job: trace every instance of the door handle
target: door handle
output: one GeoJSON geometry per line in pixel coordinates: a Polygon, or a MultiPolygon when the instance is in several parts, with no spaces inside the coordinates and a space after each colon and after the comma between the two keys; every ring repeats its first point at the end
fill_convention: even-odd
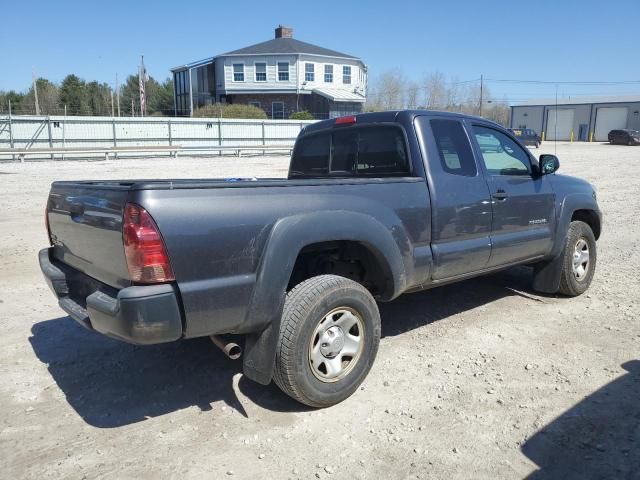
{"type": "Polygon", "coordinates": [[[506,199],[508,195],[507,194],[504,190],[500,189],[499,189],[491,196],[497,200],[501,200],[499,201],[506,200],[506,199]]]}

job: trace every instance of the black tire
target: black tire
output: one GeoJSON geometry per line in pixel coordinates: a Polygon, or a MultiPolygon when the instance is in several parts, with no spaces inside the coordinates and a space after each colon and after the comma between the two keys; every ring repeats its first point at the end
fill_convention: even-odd
{"type": "Polygon", "coordinates": [[[536,149],[538,149],[540,145],[539,142],[535,142],[537,143],[535,145],[536,149]]]}
{"type": "Polygon", "coordinates": [[[589,288],[595,272],[597,256],[595,236],[589,225],[581,221],[572,221],[569,226],[564,254],[561,280],[559,289],[560,293],[569,296],[577,296],[582,294],[589,288]],[[588,248],[589,262],[586,268],[586,272],[579,278],[574,274],[573,265],[573,256],[579,241],[584,241],[588,248]]]}
{"type": "MultiPolygon", "coordinates": [[[[372,366],[378,350],[381,330],[379,311],[373,297],[363,286],[349,279],[334,275],[320,275],[307,280],[299,284],[287,294],[281,323],[279,343],[275,362],[274,381],[285,393],[301,403],[314,407],[326,407],[339,403],[351,395],[363,381],[372,366]],[[363,327],[361,332],[357,329],[358,335],[362,334],[359,353],[350,360],[341,360],[348,357],[340,357],[340,365],[348,364],[344,371],[344,376],[330,381],[324,381],[318,378],[318,369],[314,370],[311,365],[312,336],[319,342],[319,335],[314,335],[322,322],[333,321],[333,317],[328,317],[329,313],[342,307],[357,313],[363,327]],[[352,366],[353,358],[357,359],[352,366]]],[[[336,314],[339,321],[341,314],[336,314]]]]}

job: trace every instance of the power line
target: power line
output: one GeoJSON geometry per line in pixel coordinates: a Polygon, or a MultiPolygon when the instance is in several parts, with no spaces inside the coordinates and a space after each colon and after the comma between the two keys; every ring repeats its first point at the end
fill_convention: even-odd
{"type": "Polygon", "coordinates": [[[640,80],[614,81],[552,81],[530,80],[501,79],[500,79],[485,78],[484,81],[504,83],[527,84],[557,85],[592,85],[590,86],[599,85],[627,85],[640,84],[640,80]]]}

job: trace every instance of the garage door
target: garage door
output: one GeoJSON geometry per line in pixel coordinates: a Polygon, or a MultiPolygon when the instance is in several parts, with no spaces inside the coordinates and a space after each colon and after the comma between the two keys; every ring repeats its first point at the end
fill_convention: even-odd
{"type": "Polygon", "coordinates": [[[569,140],[573,126],[574,113],[575,109],[557,109],[557,131],[556,128],[556,110],[548,110],[547,128],[545,138],[547,140],[569,140]]]}
{"type": "Polygon", "coordinates": [[[596,118],[595,139],[597,141],[607,141],[609,131],[616,129],[624,129],[627,125],[628,111],[627,107],[619,107],[613,108],[607,107],[597,108],[596,118]]]}

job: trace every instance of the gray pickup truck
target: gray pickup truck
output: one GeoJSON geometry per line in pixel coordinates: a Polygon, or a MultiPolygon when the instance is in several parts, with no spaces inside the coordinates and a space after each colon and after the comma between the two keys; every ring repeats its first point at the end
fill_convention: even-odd
{"type": "Polygon", "coordinates": [[[262,385],[274,380],[288,395],[309,406],[322,407],[338,403],[354,392],[370,370],[378,350],[381,328],[377,302],[391,301],[403,293],[427,289],[518,265],[532,265],[534,290],[572,296],[582,294],[592,282],[596,261],[596,242],[601,232],[601,216],[593,186],[583,180],[555,174],[560,164],[554,155],[542,155],[538,161],[509,131],[487,120],[455,114],[426,111],[400,111],[357,115],[314,123],[302,129],[293,150],[288,179],[232,180],[227,179],[84,181],[52,183],[45,215],[51,246],[39,252],[40,266],[61,307],[81,325],[111,337],[136,344],[153,344],[208,335],[231,356],[238,356],[240,347],[230,339],[244,339],[243,372],[262,385]]]}

